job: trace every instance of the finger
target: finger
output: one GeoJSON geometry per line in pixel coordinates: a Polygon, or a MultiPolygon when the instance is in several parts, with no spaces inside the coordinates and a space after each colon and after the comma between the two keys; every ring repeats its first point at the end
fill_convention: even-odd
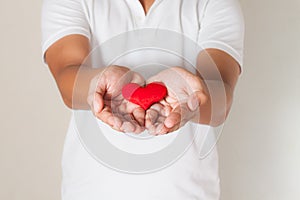
{"type": "Polygon", "coordinates": [[[177,100],[176,95],[175,95],[168,93],[171,94],[166,97],[165,98],[166,103],[169,104],[174,104],[178,102],[178,98],[177,100]],[[170,96],[171,95],[173,96],[170,96]]]}
{"type": "Polygon", "coordinates": [[[186,124],[188,120],[186,119],[182,119],[179,123],[175,124],[174,124],[172,128],[167,128],[164,124],[164,123],[158,125],[160,126],[158,126],[156,131],[157,133],[157,134],[161,135],[168,134],[172,132],[177,131],[178,129],[186,124]]]}
{"type": "Polygon", "coordinates": [[[131,123],[127,121],[123,122],[123,123],[121,127],[121,131],[122,130],[127,133],[133,133],[135,130],[135,126],[131,123]]]}
{"type": "Polygon", "coordinates": [[[146,81],[146,85],[147,84],[154,82],[162,82],[160,78],[158,78],[160,77],[156,75],[151,77],[146,81]]]}
{"type": "Polygon", "coordinates": [[[160,115],[165,115],[165,106],[160,103],[157,103],[153,104],[150,108],[150,110],[154,110],[155,111],[160,115]]]}
{"type": "Polygon", "coordinates": [[[114,115],[112,113],[110,108],[106,107],[99,113],[96,113],[96,117],[105,123],[111,126],[112,127],[114,126],[115,118],[114,120],[114,115]]]}
{"type": "Polygon", "coordinates": [[[151,126],[155,124],[159,116],[159,114],[156,110],[152,109],[148,110],[147,109],[146,116],[145,124],[148,128],[148,126],[151,126]]]}
{"type": "Polygon", "coordinates": [[[114,96],[113,100],[117,102],[121,102],[120,103],[125,100],[124,99],[124,98],[122,94],[118,94],[120,95],[114,96]]]}
{"type": "Polygon", "coordinates": [[[150,124],[151,125],[146,126],[147,131],[148,129],[149,134],[154,135],[155,135],[156,131],[156,127],[154,125],[150,124]]]}
{"type": "Polygon", "coordinates": [[[122,111],[124,111],[124,113],[133,113],[134,110],[138,108],[142,109],[140,106],[129,101],[125,100],[123,102],[124,106],[122,111]]]}
{"type": "Polygon", "coordinates": [[[123,121],[123,123],[121,127],[122,130],[127,133],[133,133],[138,134],[144,131],[145,129],[145,128],[141,126],[135,121],[123,121]]]}
{"type": "Polygon", "coordinates": [[[142,133],[145,129],[145,127],[137,125],[135,128],[135,129],[134,133],[137,134],[138,134],[142,133]]]}
{"type": "Polygon", "coordinates": [[[93,90],[90,89],[87,99],[87,103],[90,105],[91,109],[94,113],[98,113],[103,109],[104,105],[104,101],[102,95],[98,93],[93,90]]]}
{"type": "Polygon", "coordinates": [[[147,118],[148,116],[150,120],[151,118],[151,123],[154,124],[158,117],[161,113],[163,109],[163,105],[162,105],[158,103],[154,104],[147,110],[147,118]]]}
{"type": "Polygon", "coordinates": [[[136,83],[142,86],[145,85],[145,78],[144,80],[143,76],[136,72],[134,72],[132,80],[132,83],[136,83]]]}
{"type": "Polygon", "coordinates": [[[122,131],[121,129],[122,123],[123,123],[121,119],[122,119],[122,116],[120,115],[114,114],[110,122],[110,123],[114,124],[112,126],[113,129],[118,131],[122,131]]]}
{"type": "Polygon", "coordinates": [[[178,130],[181,126],[180,127],[180,123],[175,125],[171,128],[168,128],[166,132],[166,133],[163,134],[168,134],[178,130]]]}
{"type": "MultiPolygon", "coordinates": [[[[160,115],[167,116],[169,115],[172,110],[172,108],[169,103],[165,102],[167,101],[163,99],[164,100],[162,100],[158,103],[157,103],[159,107],[155,109],[155,110],[159,111],[160,115]]],[[[157,106],[156,104],[153,105],[157,106]]]]}
{"type": "Polygon", "coordinates": [[[139,132],[140,132],[144,131],[145,121],[145,110],[144,110],[139,106],[125,100],[118,106],[116,106],[116,112],[121,113],[125,116],[122,117],[125,118],[125,121],[128,121],[138,128],[139,129],[134,131],[139,132]]]}
{"type": "Polygon", "coordinates": [[[135,130],[135,126],[131,123],[131,118],[132,118],[130,114],[123,114],[122,117],[122,123],[121,128],[123,131],[127,133],[132,132],[135,130]]]}
{"type": "Polygon", "coordinates": [[[103,97],[105,95],[106,91],[106,83],[107,85],[106,81],[103,80],[101,76],[96,76],[98,77],[93,78],[90,84],[90,92],[97,93],[103,97]]]}
{"type": "Polygon", "coordinates": [[[165,106],[159,103],[153,105],[150,110],[147,111],[146,120],[146,128],[149,130],[150,134],[155,135],[163,134],[167,132],[166,127],[164,127],[164,122],[166,118],[167,115],[169,115],[171,109],[170,106],[165,106]]]}
{"type": "Polygon", "coordinates": [[[171,112],[169,116],[165,119],[164,124],[167,128],[173,128],[176,124],[180,123],[181,119],[181,115],[180,108],[177,107],[174,111],[171,112]]]}
{"type": "Polygon", "coordinates": [[[192,94],[189,98],[187,102],[188,106],[191,111],[195,111],[200,105],[200,103],[196,95],[194,94],[192,94]]]}
{"type": "Polygon", "coordinates": [[[204,92],[202,91],[198,91],[200,92],[196,92],[196,96],[197,96],[200,102],[200,105],[202,105],[206,103],[207,103],[208,99],[208,95],[204,92]]]}
{"type": "MultiPolygon", "coordinates": [[[[157,123],[159,118],[161,117],[165,118],[166,114],[170,113],[168,112],[169,108],[167,108],[161,104],[159,103],[155,103],[157,104],[152,105],[148,111],[147,109],[146,116],[146,121],[145,119],[146,128],[152,128],[153,130],[152,126],[157,123]]],[[[160,123],[163,123],[164,119],[163,122],[161,119],[160,123]]]]}
{"type": "Polygon", "coordinates": [[[154,121],[156,122],[150,122],[152,123],[146,121],[146,127],[150,133],[150,134],[155,135],[156,135],[160,134],[162,130],[160,129],[164,126],[164,122],[166,118],[165,116],[158,116],[156,120],[154,121]]]}
{"type": "Polygon", "coordinates": [[[182,119],[179,123],[175,124],[172,128],[169,128],[167,133],[170,133],[178,130],[179,128],[184,126],[189,120],[186,118],[182,119]]]}
{"type": "Polygon", "coordinates": [[[189,120],[195,115],[195,112],[192,112],[188,107],[187,103],[183,103],[175,107],[175,108],[166,119],[165,121],[165,125],[166,127],[171,129],[172,128],[179,123],[184,121],[189,120]]]}
{"type": "Polygon", "coordinates": [[[168,128],[163,124],[165,123],[159,123],[157,126],[155,131],[156,135],[163,135],[168,133],[169,132],[169,128],[168,128]]]}
{"type": "Polygon", "coordinates": [[[165,105],[163,110],[161,111],[161,115],[165,117],[169,116],[172,110],[172,107],[169,105],[165,105]]]}
{"type": "Polygon", "coordinates": [[[93,108],[95,113],[100,113],[104,106],[104,102],[102,97],[99,93],[95,92],[97,93],[94,93],[94,97],[93,104],[92,102],[93,108]]]}
{"type": "Polygon", "coordinates": [[[199,106],[204,104],[206,103],[208,99],[206,94],[201,91],[197,91],[195,92],[191,95],[190,96],[187,102],[188,106],[191,111],[193,111],[197,110],[199,106]]]}
{"type": "Polygon", "coordinates": [[[127,107],[126,109],[127,104],[125,99],[124,101],[120,103],[120,104],[115,107],[116,112],[115,110],[115,112],[122,113],[127,113],[127,107]]]}
{"type": "Polygon", "coordinates": [[[155,135],[162,135],[167,133],[168,131],[168,127],[167,129],[164,125],[164,123],[158,123],[157,125],[156,123],[155,135]]]}
{"type": "Polygon", "coordinates": [[[125,132],[136,133],[140,133],[144,130],[143,127],[141,127],[131,114],[125,114],[123,117],[123,123],[122,128],[123,128],[125,132]]]}
{"type": "Polygon", "coordinates": [[[134,109],[132,114],[134,118],[138,123],[140,126],[145,126],[145,110],[139,107],[135,109],[134,109]]]}

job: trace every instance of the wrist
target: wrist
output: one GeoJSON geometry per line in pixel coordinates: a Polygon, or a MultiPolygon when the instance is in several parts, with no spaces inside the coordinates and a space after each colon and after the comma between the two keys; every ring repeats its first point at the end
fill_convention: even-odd
{"type": "Polygon", "coordinates": [[[72,94],[72,109],[89,110],[90,106],[87,100],[89,95],[92,90],[92,89],[95,91],[96,87],[92,88],[92,83],[92,82],[96,81],[103,70],[102,68],[81,67],[77,70],[76,76],[74,82],[72,94]]]}

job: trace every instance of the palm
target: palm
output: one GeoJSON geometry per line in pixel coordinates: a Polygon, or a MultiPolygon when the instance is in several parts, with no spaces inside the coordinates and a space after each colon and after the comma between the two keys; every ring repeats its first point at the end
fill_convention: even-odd
{"type": "Polygon", "coordinates": [[[107,68],[100,76],[96,78],[96,87],[93,93],[94,95],[93,103],[94,105],[94,112],[95,116],[112,127],[113,129],[124,132],[130,132],[139,133],[143,131],[145,114],[144,110],[135,104],[131,103],[124,99],[121,93],[123,86],[127,84],[132,82],[140,84],[144,84],[144,79],[138,74],[129,70],[128,68],[116,66],[112,66],[107,68]]]}
{"type": "MultiPolygon", "coordinates": [[[[168,94],[166,98],[159,103],[154,105],[147,111],[146,118],[146,128],[153,134],[164,134],[175,131],[184,125],[185,123],[194,118],[199,117],[199,112],[198,107],[201,100],[200,95],[204,96],[203,89],[203,85],[200,78],[189,72],[181,68],[176,67],[161,72],[148,80],[148,82],[159,81],[163,82],[167,86],[168,90],[168,94]],[[198,94],[201,90],[201,95],[198,94]],[[197,93],[197,96],[194,94],[197,93]]],[[[204,98],[201,99],[204,101],[204,98]]]]}

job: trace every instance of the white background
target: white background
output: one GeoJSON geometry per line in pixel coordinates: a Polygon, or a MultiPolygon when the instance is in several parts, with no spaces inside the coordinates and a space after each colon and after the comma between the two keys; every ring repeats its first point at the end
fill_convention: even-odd
{"type": "MultiPolygon", "coordinates": [[[[300,0],[277,1],[271,0],[241,0],[246,20],[246,42],[244,70],[237,89],[233,108],[219,143],[221,184],[222,184],[222,200],[300,200],[300,60],[300,0]]],[[[54,82],[47,67],[42,64],[40,44],[40,13],[41,1],[8,1],[0,0],[0,23],[1,27],[0,48],[1,63],[0,74],[1,107],[0,126],[0,199],[11,200],[52,200],[60,198],[60,161],[64,138],[71,112],[64,107],[54,82]]]]}
{"type": "Polygon", "coordinates": [[[221,162],[220,167],[222,182],[223,200],[300,200],[300,194],[300,37],[300,0],[279,1],[273,0],[241,0],[246,20],[246,42],[244,71],[239,83],[232,112],[222,136],[219,149],[221,162]]]}

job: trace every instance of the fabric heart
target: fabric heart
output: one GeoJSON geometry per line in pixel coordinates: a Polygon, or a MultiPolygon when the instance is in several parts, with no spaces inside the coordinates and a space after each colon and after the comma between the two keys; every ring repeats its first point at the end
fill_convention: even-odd
{"type": "Polygon", "coordinates": [[[124,86],[122,90],[122,94],[125,99],[131,102],[141,106],[144,110],[146,110],[153,104],[160,101],[161,100],[165,97],[167,93],[167,89],[162,83],[154,82],[153,82],[144,87],[142,87],[139,85],[135,83],[130,83],[124,86]]]}

